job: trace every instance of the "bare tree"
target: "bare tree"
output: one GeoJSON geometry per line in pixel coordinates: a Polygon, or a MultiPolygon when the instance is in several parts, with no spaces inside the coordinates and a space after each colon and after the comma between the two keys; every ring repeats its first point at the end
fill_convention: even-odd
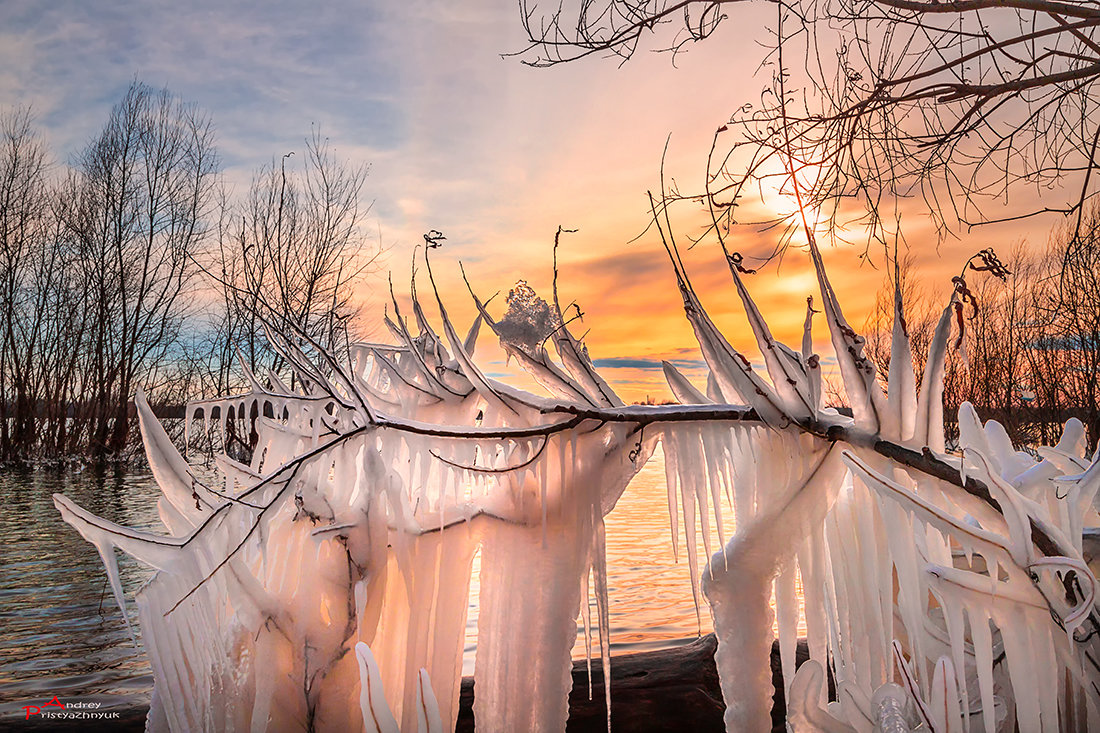
{"type": "Polygon", "coordinates": [[[34,411],[37,396],[35,388],[35,339],[38,324],[23,317],[26,307],[39,305],[28,297],[27,283],[49,230],[50,206],[46,182],[47,156],[45,146],[33,131],[30,110],[19,108],[0,117],[0,259],[0,316],[3,326],[0,343],[0,459],[11,459],[14,446],[29,442],[35,428],[34,411]]]}
{"type": "MultiPolygon", "coordinates": [[[[340,161],[317,129],[306,142],[301,169],[293,169],[294,152],[257,171],[243,205],[226,216],[213,266],[225,309],[222,323],[215,324],[217,363],[232,365],[234,349],[239,348],[251,371],[270,361],[273,356],[263,335],[263,320],[285,332],[302,333],[333,353],[346,352],[349,323],[357,313],[352,288],[375,261],[380,250],[369,243],[363,225],[371,205],[362,198],[367,169],[340,161]]],[[[223,391],[230,385],[218,383],[216,388],[223,391]]],[[[231,379],[227,368],[221,378],[231,379]]]]}
{"type": "Polygon", "coordinates": [[[1053,236],[1048,253],[1049,274],[1039,295],[1039,306],[1043,331],[1036,339],[1030,356],[1035,374],[1034,382],[1037,396],[1055,412],[1061,412],[1071,405],[1077,408],[1074,414],[1088,427],[1090,448],[1095,449],[1100,439],[1100,211],[1094,205],[1086,211],[1080,227],[1068,226],[1053,236]]]}
{"type": "MultiPolygon", "coordinates": [[[[746,100],[716,138],[705,192],[685,198],[707,197],[718,211],[715,227],[733,225],[737,209],[768,177],[800,199],[789,223],[799,228],[802,212],[820,210],[829,224],[858,222],[871,233],[870,241],[890,242],[889,212],[899,197],[922,196],[942,230],[990,221],[986,207],[1026,188],[1042,194],[1011,215],[1015,218],[1047,212],[1081,215],[1083,204],[1097,193],[1093,172],[1100,133],[1100,115],[1096,114],[1096,82],[1100,74],[1100,3],[1047,0],[799,0],[775,3],[774,40],[762,63],[772,66],[772,81],[758,102],[746,100]]],[[[542,67],[593,55],[613,55],[624,60],[650,40],[675,52],[710,35],[747,0],[609,0],[559,7],[546,16],[537,4],[520,3],[531,45],[523,55],[525,62],[542,67]],[[678,30],[657,36],[662,26],[678,30]]]]}
{"type": "Polygon", "coordinates": [[[368,244],[362,225],[369,206],[361,197],[367,169],[341,163],[318,132],[308,139],[297,170],[289,156],[258,172],[243,202],[234,206],[216,180],[217,162],[210,119],[166,92],[135,82],[113,109],[105,127],[58,176],[49,174],[46,149],[35,133],[30,114],[20,109],[3,116],[0,132],[0,460],[83,453],[97,460],[120,454],[128,446],[130,402],[137,387],[145,387],[152,405],[177,407],[199,394],[230,390],[246,380],[236,358],[239,347],[252,370],[271,358],[262,325],[300,334],[333,353],[347,352],[349,322],[357,312],[352,287],[379,252],[368,244]]]}
{"type": "Polygon", "coordinates": [[[210,212],[212,189],[218,164],[210,120],[194,108],[175,99],[165,90],[157,91],[135,81],[114,109],[102,133],[82,152],[66,189],[65,218],[86,292],[89,314],[84,393],[93,407],[90,416],[92,453],[97,457],[123,449],[129,433],[128,409],[132,393],[157,359],[163,357],[177,335],[181,316],[181,294],[196,271],[191,261],[206,234],[205,222],[210,212]]]}

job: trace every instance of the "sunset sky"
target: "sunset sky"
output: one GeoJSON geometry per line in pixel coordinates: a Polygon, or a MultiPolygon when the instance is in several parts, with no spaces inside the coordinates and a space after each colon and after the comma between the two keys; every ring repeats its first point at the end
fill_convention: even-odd
{"type": "MultiPolygon", "coordinates": [[[[58,161],[63,163],[98,132],[113,105],[134,79],[168,89],[208,111],[215,122],[226,182],[243,192],[254,169],[291,150],[301,150],[314,124],[330,139],[338,155],[371,165],[365,192],[374,202],[369,228],[387,249],[384,263],[399,284],[407,281],[411,251],[428,229],[440,229],[448,239],[434,260],[452,313],[463,329],[473,313],[456,267],[460,259],[481,295],[505,291],[522,277],[547,296],[551,278],[551,243],[558,224],[579,230],[561,242],[561,286],[564,302],[579,301],[591,355],[628,400],[667,397],[658,361],[673,358],[702,386],[699,358],[665,256],[652,232],[630,243],[647,225],[647,190],[657,189],[662,148],[671,133],[667,170],[687,187],[700,180],[712,134],[742,103],[758,98],[767,76],[756,73],[772,9],[760,3],[729,6],[735,17],[707,41],[676,57],[643,51],[625,65],[599,57],[550,69],[533,69],[500,54],[522,50],[524,39],[516,4],[497,0],[387,3],[335,0],[311,6],[282,0],[232,5],[206,0],[184,4],[159,0],[102,2],[7,0],[0,5],[0,108],[30,103],[58,161]]],[[[902,222],[919,271],[941,284],[978,248],[1044,242],[1054,219],[988,228],[939,244],[917,202],[908,202],[902,222]]],[[[804,253],[795,251],[748,280],[778,337],[797,343],[807,296],[814,288],[804,253]]],[[[702,299],[737,347],[750,343],[724,264],[711,244],[685,254],[702,299]]],[[[882,283],[883,272],[859,261],[859,250],[848,246],[825,253],[850,321],[860,327],[882,283]]],[[[744,230],[736,247],[747,255],[771,250],[776,233],[744,230]]],[[[367,329],[378,322],[380,276],[364,285],[367,329]]],[[[490,373],[505,373],[497,351],[485,351],[490,373]]],[[[827,349],[824,329],[816,333],[821,349],[827,349]]]]}

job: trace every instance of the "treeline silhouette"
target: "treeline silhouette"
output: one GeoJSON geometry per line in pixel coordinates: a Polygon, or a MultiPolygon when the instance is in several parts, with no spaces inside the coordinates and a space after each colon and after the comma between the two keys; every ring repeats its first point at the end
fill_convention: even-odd
{"type": "MultiPolygon", "coordinates": [[[[959,406],[964,400],[974,404],[982,418],[999,420],[1017,448],[1057,443],[1066,419],[1078,417],[1087,429],[1089,451],[1095,450],[1100,436],[1100,241],[1100,208],[1086,209],[1081,222],[1054,232],[1045,246],[1030,247],[1020,243],[1002,256],[1010,273],[1003,280],[983,270],[965,272],[968,295],[952,319],[962,324],[963,338],[953,337],[946,368],[944,402],[949,438],[959,406]]],[[[904,261],[894,277],[901,277],[906,322],[919,367],[923,364],[946,299],[942,293],[918,286],[904,261]]],[[[884,375],[889,367],[889,325],[892,321],[893,284],[881,292],[868,324],[869,351],[884,375]]]]}
{"type": "Polygon", "coordinates": [[[338,162],[317,130],[288,166],[289,154],[258,170],[241,200],[232,200],[221,179],[213,125],[208,115],[168,93],[134,82],[111,112],[102,130],[66,165],[55,164],[27,109],[8,110],[0,116],[0,461],[54,459],[73,455],[99,462],[125,455],[133,441],[132,400],[136,388],[144,387],[154,405],[178,405],[197,394],[224,393],[242,384],[241,362],[253,369],[271,361],[259,320],[305,332],[338,353],[355,311],[348,286],[369,267],[378,249],[369,245],[361,227],[369,207],[361,200],[366,169],[338,162]]]}
{"type": "MultiPolygon", "coordinates": [[[[0,462],[80,456],[96,462],[124,456],[133,444],[132,395],[140,385],[162,412],[197,396],[226,393],[245,384],[242,365],[257,373],[275,359],[264,338],[264,325],[305,334],[335,354],[345,350],[356,311],[351,285],[371,266],[380,249],[368,243],[362,226],[369,209],[362,196],[367,169],[340,162],[316,130],[296,158],[289,152],[257,170],[245,194],[234,201],[222,183],[212,121],[206,114],[169,94],[135,81],[112,110],[102,130],[66,166],[54,163],[27,109],[11,110],[0,117],[0,462]]],[[[1055,442],[1065,419],[1078,416],[1086,425],[1092,450],[1100,437],[1100,211],[1093,209],[1074,227],[1055,233],[1045,248],[1018,247],[1003,256],[1011,273],[1004,281],[980,270],[965,273],[969,294],[958,316],[964,334],[949,357],[945,383],[945,413],[949,420],[964,399],[974,403],[983,417],[1000,420],[1017,446],[1055,442]]],[[[919,288],[905,265],[896,269],[904,293],[905,317],[920,369],[942,308],[943,294],[919,288]]],[[[867,325],[870,352],[884,375],[888,367],[893,285],[884,291],[867,325]]]]}

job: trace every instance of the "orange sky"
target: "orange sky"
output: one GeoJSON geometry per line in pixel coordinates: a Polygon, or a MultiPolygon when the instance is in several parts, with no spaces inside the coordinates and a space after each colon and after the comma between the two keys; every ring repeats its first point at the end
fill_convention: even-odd
{"type": "MultiPolygon", "coordinates": [[[[563,236],[559,255],[562,304],[577,301],[585,314],[583,325],[574,323],[575,333],[589,332],[586,341],[598,368],[627,401],[671,398],[659,367],[662,359],[675,360],[700,388],[706,380],[695,341],[684,315],[667,256],[653,230],[634,241],[650,221],[647,191],[659,189],[662,151],[671,134],[665,174],[686,192],[700,185],[713,131],[728,119],[730,111],[758,95],[767,78],[753,74],[760,52],[751,39],[761,37],[764,18],[748,16],[744,24],[730,25],[673,63],[668,55],[640,53],[622,67],[598,58],[538,71],[516,64],[494,69],[508,94],[493,123],[494,136],[474,135],[491,161],[477,181],[467,181],[465,168],[437,169],[438,181],[402,201],[401,213],[388,221],[398,241],[386,257],[398,283],[407,282],[410,252],[428,229],[440,229],[449,239],[432,256],[450,313],[464,328],[474,314],[456,263],[462,261],[480,297],[502,292],[492,312],[499,316],[504,311],[503,296],[518,279],[527,280],[543,297],[550,298],[553,235],[559,225],[580,230],[563,236]],[[716,69],[729,71],[716,86],[711,83],[716,69]]],[[[979,228],[940,240],[920,199],[900,203],[902,233],[917,273],[930,287],[946,289],[967,258],[989,245],[1005,254],[1017,241],[1041,246],[1057,220],[1049,218],[979,228]]],[[[806,253],[792,248],[781,263],[772,262],[746,282],[777,337],[794,346],[800,344],[806,297],[817,290],[806,253]]],[[[734,345],[752,358],[756,350],[719,249],[712,240],[682,253],[695,286],[709,312],[734,345]]],[[[821,241],[832,278],[850,323],[861,328],[884,282],[884,256],[878,248],[864,262],[861,247],[826,240],[821,241]]],[[[730,235],[729,245],[747,256],[772,251],[779,233],[747,226],[730,235]]],[[[702,213],[683,209],[676,223],[681,250],[702,224],[702,213]]],[[[497,377],[509,372],[498,349],[482,350],[479,360],[497,377]]],[[[1029,203],[1018,196],[1003,207],[992,206],[984,213],[995,218],[1029,203]]],[[[832,356],[823,324],[818,322],[814,342],[822,356],[832,356]]],[[[755,216],[764,219],[774,211],[756,209],[755,216]]],[[[790,211],[790,200],[773,203],[790,211]]]]}
{"type": "MultiPolygon", "coordinates": [[[[563,307],[576,300],[584,313],[583,323],[571,324],[576,335],[589,331],[585,341],[601,372],[627,401],[671,398],[659,366],[662,359],[672,360],[702,388],[706,377],[691,329],[685,318],[669,260],[654,233],[629,242],[646,224],[644,213],[625,206],[620,209],[609,208],[592,217],[592,226],[562,237],[559,258],[559,288],[563,307]]],[[[552,242],[555,229],[547,223],[544,232],[486,234],[484,247],[495,249],[493,256],[465,263],[466,272],[481,299],[501,291],[491,310],[498,318],[504,311],[503,297],[517,279],[523,279],[549,300],[552,280],[552,242]]],[[[807,295],[820,302],[807,252],[792,247],[780,263],[774,262],[744,279],[776,336],[796,348],[800,345],[807,295]]],[[[980,248],[992,246],[1006,256],[1015,242],[1045,243],[1050,219],[1029,226],[1001,225],[937,245],[935,234],[926,224],[924,239],[910,238],[910,254],[924,285],[946,294],[966,259],[980,248]]],[[[756,361],[757,350],[717,244],[703,243],[682,255],[705,307],[733,345],[756,361]]],[[[826,264],[848,319],[857,329],[863,326],[885,282],[881,251],[863,262],[859,246],[823,244],[826,264]]],[[[462,332],[475,314],[455,260],[464,259],[461,249],[448,244],[433,253],[433,267],[451,315],[462,332]]],[[[730,239],[734,247],[747,255],[772,249],[776,234],[748,229],[730,239]]],[[[492,334],[483,330],[478,360],[495,376],[516,373],[515,367],[505,368],[500,350],[492,348],[492,334]]],[[[408,280],[408,249],[390,254],[389,262],[401,287],[408,280]]],[[[820,318],[815,323],[815,346],[823,356],[831,357],[828,335],[820,318]]],[[[424,280],[419,288],[428,312],[436,313],[424,280]]],[[[505,379],[528,387],[530,382],[520,376],[505,379]]]]}
{"type": "MultiPolygon", "coordinates": [[[[396,166],[383,162],[382,185],[398,179],[402,193],[395,206],[379,198],[384,239],[392,244],[386,259],[397,283],[407,282],[410,253],[427,230],[440,229],[449,239],[433,256],[449,311],[464,328],[474,314],[456,264],[461,261],[481,297],[502,291],[493,313],[503,313],[503,296],[518,279],[526,279],[544,298],[550,295],[552,238],[559,225],[580,230],[563,238],[559,255],[562,302],[578,301],[586,316],[575,332],[589,331],[586,342],[602,373],[628,401],[670,397],[659,368],[660,359],[676,359],[701,387],[706,372],[692,366],[700,361],[663,248],[653,231],[633,242],[649,221],[647,190],[658,190],[662,151],[671,134],[665,173],[686,191],[701,183],[712,135],[743,102],[756,100],[772,72],[756,73],[771,7],[739,3],[729,11],[737,15],[713,36],[677,58],[643,51],[623,65],[597,57],[549,69],[532,69],[494,54],[521,45],[515,20],[486,11],[504,35],[481,35],[475,24],[435,23],[417,45],[416,68],[438,68],[454,60],[456,39],[484,52],[461,56],[460,73],[430,76],[411,103],[417,111],[411,150],[419,151],[396,166]],[[470,92],[469,78],[482,80],[470,92]]],[[[972,253],[991,245],[1005,252],[1018,240],[1042,244],[1055,220],[1045,219],[986,228],[940,242],[919,199],[902,202],[902,229],[919,275],[945,287],[972,253]]],[[[806,254],[792,250],[779,267],[773,262],[747,283],[778,338],[799,344],[806,298],[815,289],[806,254]]],[[[706,243],[683,255],[705,306],[733,344],[750,355],[756,352],[716,244],[706,243]]],[[[850,323],[861,328],[883,283],[882,252],[873,251],[870,263],[859,261],[860,247],[824,243],[825,257],[850,323]]],[[[748,227],[731,236],[731,247],[747,255],[771,251],[777,234],[748,227]]],[[[481,351],[480,360],[495,376],[508,372],[498,349],[481,351]]],[[[680,245],[699,223],[689,217],[680,219],[680,245]]],[[[819,327],[814,340],[823,356],[828,355],[827,334],[819,327]]],[[[1016,199],[1004,211],[1026,202],[1016,199]]],[[[994,207],[986,215],[1004,215],[994,207]]]]}
{"type": "MultiPolygon", "coordinates": [[[[712,37],[676,56],[650,51],[671,41],[672,24],[647,41],[629,62],[595,57],[549,69],[532,69],[504,53],[522,50],[524,39],[517,7],[497,0],[419,0],[397,3],[332,0],[317,7],[277,0],[255,6],[198,0],[185,15],[166,0],[119,0],[111,11],[84,3],[0,4],[0,107],[31,104],[57,161],[64,161],[92,138],[134,77],[172,91],[210,113],[215,124],[227,187],[241,194],[256,168],[302,146],[314,125],[328,138],[337,157],[371,166],[364,194],[374,202],[366,231],[387,248],[382,267],[392,269],[400,289],[407,280],[409,258],[424,232],[438,228],[448,239],[435,258],[450,310],[463,325],[474,312],[456,269],[459,260],[484,296],[527,278],[542,295],[549,295],[552,236],[560,224],[580,231],[563,239],[560,255],[562,297],[581,303],[590,353],[604,364],[603,372],[629,400],[668,395],[656,365],[662,359],[699,360],[664,254],[652,233],[630,244],[648,223],[647,190],[658,190],[662,151],[671,134],[665,170],[686,192],[701,183],[713,132],[745,103],[758,101],[773,69],[759,70],[775,8],[770,2],[723,5],[729,18],[712,37]]],[[[944,284],[970,254],[990,244],[1004,251],[1020,239],[1040,244],[1056,221],[1048,219],[989,228],[938,245],[918,200],[904,204],[903,229],[921,275],[944,284]]],[[[749,279],[749,286],[780,339],[797,342],[811,281],[804,255],[792,251],[778,271],[774,264],[749,279]]],[[[684,254],[704,303],[737,347],[752,351],[726,270],[711,243],[684,254]]],[[[826,256],[850,322],[860,327],[881,286],[881,271],[859,261],[856,247],[833,249],[825,242],[826,256]]],[[[364,328],[378,338],[384,278],[363,283],[364,328]]],[[[744,229],[730,243],[745,255],[771,250],[776,234],[744,229]]],[[[499,351],[485,350],[480,357],[492,373],[504,373],[499,351]]],[[[698,225],[680,218],[680,241],[698,225]]],[[[1005,212],[1026,203],[1014,198],[1005,212]]]]}

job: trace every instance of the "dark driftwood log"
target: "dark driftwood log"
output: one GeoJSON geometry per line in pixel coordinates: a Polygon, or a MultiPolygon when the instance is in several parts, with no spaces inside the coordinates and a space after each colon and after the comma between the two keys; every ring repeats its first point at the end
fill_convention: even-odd
{"type": "MultiPolygon", "coordinates": [[[[627,733],[655,733],[667,731],[692,731],[696,733],[722,733],[724,705],[713,656],[718,643],[712,633],[688,644],[670,649],[612,657],[612,730],[627,733]]],[[[588,696],[588,677],[584,661],[574,662],[572,689],[567,733],[606,733],[603,677],[598,658],[593,660],[591,701],[588,696]]],[[[51,724],[31,719],[25,727],[32,730],[135,733],[144,730],[146,709],[123,710],[121,721],[57,721],[51,724]]],[[[778,643],[773,646],[771,664],[775,694],[772,714],[773,732],[785,732],[783,688],[778,643]]],[[[473,703],[474,686],[472,677],[464,677],[462,683],[456,733],[472,733],[474,729],[473,703]]],[[[799,640],[795,664],[800,665],[809,657],[805,641],[799,640]]],[[[523,705],[525,701],[517,700],[511,704],[523,705]]]]}
{"type": "MultiPolygon", "coordinates": [[[[633,733],[656,733],[670,730],[723,733],[724,704],[714,659],[717,643],[714,634],[708,634],[686,645],[669,649],[612,657],[612,730],[633,733]]],[[[592,700],[588,699],[588,677],[584,661],[575,662],[573,668],[573,688],[569,701],[570,709],[567,729],[568,733],[605,733],[607,729],[602,671],[598,659],[593,660],[592,681],[592,700]]],[[[785,710],[779,650],[778,643],[773,645],[771,665],[775,692],[772,715],[774,732],[785,732],[785,710]]],[[[462,684],[456,733],[472,733],[474,729],[472,705],[475,692],[472,678],[465,677],[462,684]]],[[[804,640],[799,641],[795,665],[801,665],[809,656],[804,640]]],[[[522,705],[523,701],[516,700],[513,704],[522,705]]]]}

